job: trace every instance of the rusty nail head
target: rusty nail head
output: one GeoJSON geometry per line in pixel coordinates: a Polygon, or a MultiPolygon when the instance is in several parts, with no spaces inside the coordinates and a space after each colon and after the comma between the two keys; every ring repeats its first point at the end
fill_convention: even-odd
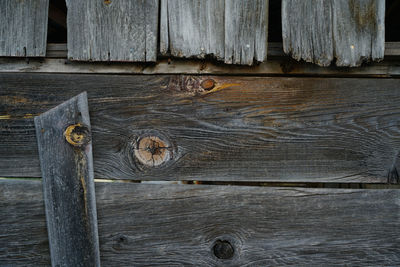
{"type": "Polygon", "coordinates": [[[91,139],[90,132],[89,128],[81,123],[79,123],[68,126],[64,132],[64,135],[67,142],[72,145],[76,147],[82,147],[89,143],[91,139]]]}

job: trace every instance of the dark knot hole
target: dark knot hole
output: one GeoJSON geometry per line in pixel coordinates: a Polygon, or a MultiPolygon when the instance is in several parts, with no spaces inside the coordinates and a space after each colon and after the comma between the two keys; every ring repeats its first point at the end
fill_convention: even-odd
{"type": "Polygon", "coordinates": [[[231,259],[234,255],[234,249],[230,242],[225,240],[217,240],[214,245],[213,247],[213,251],[215,256],[220,259],[231,259]]]}

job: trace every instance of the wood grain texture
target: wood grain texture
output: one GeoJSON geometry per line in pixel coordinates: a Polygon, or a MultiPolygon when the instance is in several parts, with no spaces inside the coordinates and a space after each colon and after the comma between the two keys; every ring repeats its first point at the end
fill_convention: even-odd
{"type": "Polygon", "coordinates": [[[363,62],[372,60],[377,61],[382,60],[384,55],[385,27],[384,23],[385,19],[385,1],[375,0],[326,0],[322,1],[310,0],[282,0],[282,31],[283,45],[285,53],[291,54],[293,58],[315,63],[321,66],[329,66],[334,59],[337,66],[360,66],[363,62]]]}
{"type": "Polygon", "coordinates": [[[43,57],[46,53],[47,32],[48,14],[49,0],[26,0],[22,1],[8,0],[2,0],[0,3],[0,56],[33,57],[43,57]]]}
{"type": "MultiPolygon", "coordinates": [[[[179,185],[151,185],[127,183],[96,183],[96,196],[98,211],[101,258],[103,266],[328,266],[397,266],[400,261],[400,231],[398,226],[400,222],[400,190],[364,190],[281,188],[227,186],[179,185]],[[218,240],[228,241],[234,250],[232,259],[219,259],[214,255],[213,247],[218,240]]],[[[0,180],[1,209],[0,232],[0,265],[44,265],[49,264],[41,187],[40,181],[20,181],[0,180]]]]}
{"type": "MultiPolygon", "coordinates": [[[[344,182],[387,183],[400,150],[399,79],[276,78],[221,76],[150,76],[27,74],[0,74],[0,83],[0,176],[40,177],[32,115],[41,113],[86,89],[88,93],[93,135],[95,178],[147,180],[271,181],[314,182],[344,182]],[[134,156],[141,139],[156,136],[165,143],[157,148],[168,150],[168,161],[156,167],[146,167],[134,156]],[[199,86],[204,79],[213,79],[216,86],[210,91],[206,91],[199,86]]],[[[164,151],[148,149],[154,153],[164,151]]]]}
{"type": "Polygon", "coordinates": [[[160,37],[160,50],[162,54],[169,54],[179,57],[196,57],[203,58],[207,55],[210,55],[229,64],[239,64],[252,65],[254,60],[261,62],[266,59],[267,53],[268,5],[268,0],[252,0],[248,1],[230,0],[220,0],[216,1],[210,0],[203,1],[195,0],[186,1],[172,0],[161,0],[160,37]]]}
{"type": "MultiPolygon", "coordinates": [[[[46,51],[46,58],[67,58],[67,43],[48,43],[46,51]]],[[[268,47],[267,56],[274,59],[285,58],[289,58],[284,52],[282,43],[276,42],[268,42],[268,47]]],[[[392,58],[400,56],[400,42],[385,42],[385,47],[384,56],[392,58]]],[[[170,62],[173,62],[173,59],[170,58],[170,62]]],[[[243,66],[249,69],[252,67],[243,66]]],[[[211,60],[208,60],[204,63],[207,63],[207,61],[211,62],[211,60]]],[[[159,61],[164,59],[162,57],[159,61]]],[[[133,66],[136,63],[132,63],[133,66]]],[[[231,68],[231,66],[227,66],[231,68]]]]}
{"type": "Polygon", "coordinates": [[[344,68],[332,66],[322,68],[314,64],[309,63],[305,64],[290,58],[269,58],[266,62],[256,65],[249,66],[243,65],[236,65],[218,64],[218,62],[198,60],[182,59],[176,59],[172,60],[164,59],[158,60],[156,64],[136,63],[128,64],[115,62],[112,64],[95,62],[89,63],[85,62],[69,61],[58,58],[50,58],[43,60],[38,60],[30,59],[28,63],[26,60],[12,58],[0,58],[0,71],[10,73],[44,73],[95,74],[142,74],[149,75],[160,74],[169,75],[174,74],[229,75],[249,75],[268,76],[273,75],[286,76],[293,75],[307,77],[314,76],[337,77],[366,77],[381,78],[400,77],[400,61],[395,59],[390,61],[377,62],[371,63],[366,66],[355,68],[344,68]]]}
{"type": "Polygon", "coordinates": [[[50,247],[52,266],[100,266],[100,260],[94,185],[90,122],[86,92],[67,101],[35,118],[35,123],[41,169],[43,180],[43,190],[50,247]]]}
{"type": "Polygon", "coordinates": [[[72,0],[66,0],[68,11],[67,17],[68,39],[68,58],[72,60],[93,61],[156,61],[157,53],[158,20],[159,0],[141,0],[137,1],[123,0],[99,1],[92,0],[88,1],[72,0]]]}

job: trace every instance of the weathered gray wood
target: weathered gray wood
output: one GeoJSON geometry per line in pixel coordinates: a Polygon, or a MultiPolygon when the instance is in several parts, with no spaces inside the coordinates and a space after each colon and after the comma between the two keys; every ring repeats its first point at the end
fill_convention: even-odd
{"type": "Polygon", "coordinates": [[[251,65],[254,60],[261,62],[265,60],[267,56],[268,7],[268,0],[225,0],[225,21],[224,25],[225,33],[225,63],[242,64],[251,65]]]}
{"type": "MultiPolygon", "coordinates": [[[[96,183],[96,197],[98,210],[101,257],[103,266],[378,266],[397,266],[400,261],[400,201],[400,190],[307,189],[303,188],[283,188],[186,185],[150,185],[127,183],[96,183]],[[233,258],[222,260],[214,255],[213,248],[216,240],[229,241],[233,248],[233,258]]],[[[20,181],[0,180],[0,216],[0,265],[45,265],[49,263],[40,181],[20,181]]]]}
{"type": "Polygon", "coordinates": [[[91,143],[90,124],[86,92],[67,101],[35,118],[35,123],[42,177],[47,226],[49,238],[52,266],[100,266],[99,246],[93,172],[92,149],[91,143]]]}
{"type": "MultiPolygon", "coordinates": [[[[273,59],[269,58],[266,62],[257,65],[249,66],[243,66],[220,64],[210,61],[204,62],[200,60],[180,59],[176,59],[171,61],[167,59],[158,60],[156,64],[148,64],[134,63],[130,64],[122,63],[92,63],[67,61],[61,58],[49,58],[44,60],[38,60],[30,59],[28,63],[26,60],[11,58],[0,58],[0,72],[19,73],[38,73],[103,74],[163,74],[167,75],[174,74],[239,75],[260,75],[258,76],[281,75],[314,76],[337,77],[400,77],[400,61],[396,60],[371,63],[366,66],[348,69],[333,66],[322,68],[314,64],[304,64],[289,58],[277,58],[273,59]]],[[[58,57],[63,51],[53,51],[52,55],[58,57]]]]}
{"type": "Polygon", "coordinates": [[[400,79],[296,78],[217,76],[162,76],[27,74],[0,74],[0,85],[0,176],[40,177],[32,116],[43,112],[80,92],[84,88],[88,91],[93,131],[95,177],[100,178],[147,180],[209,180],[240,181],[345,182],[386,183],[400,149],[400,132],[398,126],[400,122],[400,79]],[[158,148],[140,149],[140,140],[154,135],[164,142],[158,148]],[[147,154],[136,155],[141,151],[153,151],[156,160],[166,160],[165,164],[152,167],[142,163],[147,154]],[[216,85],[212,91],[202,90],[201,83],[208,79],[213,79],[216,85]]]}
{"type": "Polygon", "coordinates": [[[102,1],[92,0],[85,1],[77,0],[66,0],[68,11],[67,17],[68,39],[68,58],[72,60],[95,61],[156,61],[157,53],[158,20],[159,0],[140,0],[136,1],[126,0],[121,0],[117,1],[113,0],[102,1]]]}
{"type": "MultiPolygon", "coordinates": [[[[48,43],[46,51],[46,58],[67,58],[67,43],[48,43]]],[[[282,43],[274,42],[268,42],[268,57],[273,57],[273,60],[279,59],[283,60],[289,57],[284,53],[282,43]]],[[[400,42],[385,42],[385,57],[391,57],[392,59],[400,56],[400,42]]],[[[252,67],[248,66],[241,66],[242,69],[248,69],[249,71],[258,66],[263,64],[267,64],[269,62],[265,62],[252,67]]],[[[137,65],[143,66],[142,63],[131,63],[130,67],[137,65]]],[[[213,63],[210,61],[202,61],[203,64],[207,64],[213,63]]],[[[157,63],[165,60],[165,56],[157,61],[157,63]]],[[[177,59],[172,60],[170,57],[170,65],[177,59]]],[[[231,65],[226,67],[230,69],[235,69],[231,65]]],[[[191,59],[190,61],[196,62],[196,60],[191,59]]],[[[304,66],[308,66],[308,64],[303,64],[304,66]]],[[[369,66],[364,66],[362,67],[366,68],[369,66]]],[[[227,66],[225,65],[219,64],[222,66],[227,66]]],[[[177,60],[179,62],[183,60],[177,60]]],[[[112,64],[116,65],[117,63],[112,64]]],[[[272,59],[270,58],[269,61],[272,59]]]]}
{"type": "Polygon", "coordinates": [[[230,64],[241,64],[252,65],[254,60],[262,62],[266,59],[267,53],[268,0],[248,0],[244,1],[234,0],[207,0],[203,1],[197,0],[184,1],[174,0],[161,0],[161,7],[160,40],[160,49],[162,54],[168,54],[169,51],[173,56],[182,57],[197,57],[202,58],[208,55],[212,55],[218,59],[230,64]]]}
{"type": "Polygon", "coordinates": [[[46,50],[48,14],[49,0],[26,0],[22,1],[10,0],[0,0],[0,56],[34,57],[41,57],[45,56],[46,50]]]}
{"type": "Polygon", "coordinates": [[[302,59],[308,62],[312,62],[322,66],[328,66],[336,58],[336,66],[360,66],[363,62],[372,60],[377,61],[383,59],[384,55],[385,27],[384,23],[385,19],[385,1],[377,0],[325,0],[321,1],[313,0],[282,0],[282,34],[284,51],[292,55],[292,57],[298,60],[302,59]]]}

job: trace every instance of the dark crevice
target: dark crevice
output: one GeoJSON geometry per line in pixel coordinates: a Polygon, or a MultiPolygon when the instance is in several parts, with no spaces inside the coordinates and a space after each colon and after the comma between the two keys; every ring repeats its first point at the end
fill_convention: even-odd
{"type": "MultiPolygon", "coordinates": [[[[296,188],[304,188],[337,189],[400,189],[400,184],[386,183],[343,183],[321,182],[263,182],[241,181],[197,181],[193,180],[171,181],[161,181],[155,180],[143,181],[139,180],[119,179],[102,179],[96,178],[95,182],[125,183],[132,183],[155,184],[171,184],[198,185],[205,185],[228,186],[239,186],[262,187],[296,188]]],[[[41,180],[41,178],[37,178],[23,177],[19,178],[15,177],[0,177],[0,180],[41,180]]]]}

